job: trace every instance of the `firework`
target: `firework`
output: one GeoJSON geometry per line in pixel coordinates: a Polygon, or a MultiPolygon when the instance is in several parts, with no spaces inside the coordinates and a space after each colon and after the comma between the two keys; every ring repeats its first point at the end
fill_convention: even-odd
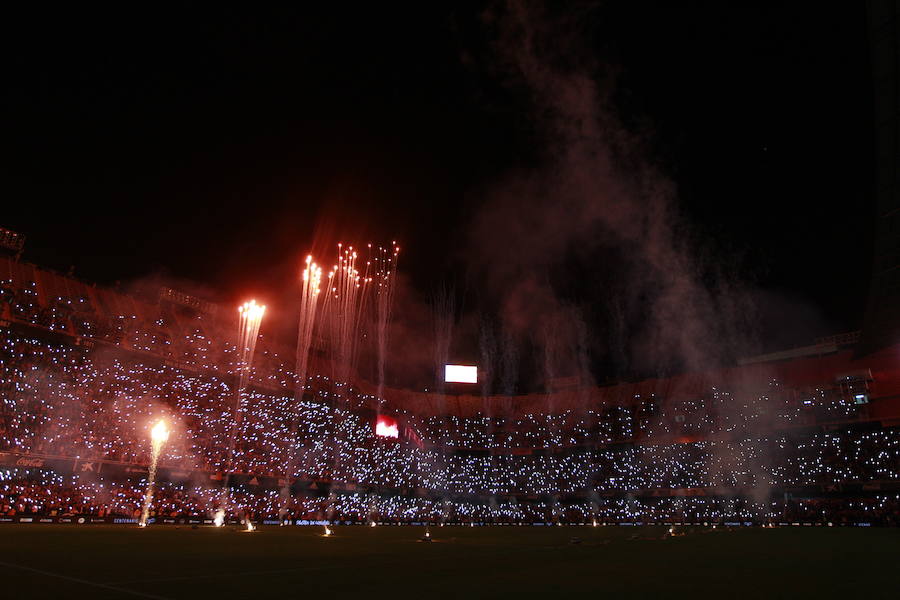
{"type": "Polygon", "coordinates": [[[239,359],[238,365],[240,378],[239,383],[239,389],[243,389],[248,381],[259,330],[262,318],[267,306],[257,304],[254,299],[238,308],[240,320],[239,329],[239,341],[238,345],[239,359]]]}
{"type": "MultiPolygon", "coordinates": [[[[338,401],[345,403],[349,389],[350,376],[353,371],[358,343],[358,332],[360,320],[364,310],[371,281],[369,276],[370,260],[366,265],[366,271],[361,274],[357,268],[358,252],[351,246],[345,247],[339,243],[337,262],[328,276],[328,289],[322,305],[323,323],[330,346],[333,380],[340,386],[341,391],[338,395],[338,401]]],[[[333,469],[337,472],[340,454],[336,449],[341,445],[344,429],[341,423],[342,416],[336,415],[334,422],[332,459],[334,463],[333,469]]]]}
{"type": "Polygon", "coordinates": [[[239,317],[238,354],[238,384],[235,390],[235,403],[233,423],[229,439],[229,445],[225,465],[225,478],[223,488],[223,505],[228,506],[228,493],[231,472],[233,468],[233,458],[236,440],[243,416],[243,399],[246,387],[249,381],[258,334],[262,318],[267,306],[257,304],[255,300],[251,300],[238,308],[239,317]]]}
{"type": "MultiPolygon", "coordinates": [[[[338,243],[336,263],[326,277],[309,256],[303,275],[300,324],[298,334],[296,400],[301,400],[305,381],[310,343],[315,331],[319,333],[330,359],[333,380],[338,386],[337,403],[347,403],[351,375],[355,370],[361,338],[374,339],[376,344],[379,388],[376,397],[382,397],[389,325],[393,301],[397,264],[400,248],[392,243],[390,249],[368,245],[368,258],[363,263],[357,248],[338,243]],[[373,328],[375,335],[362,335],[373,328]]],[[[336,447],[341,443],[344,432],[340,416],[335,416],[331,438],[336,447]]],[[[340,453],[334,450],[332,458],[337,471],[340,453]]],[[[285,491],[292,473],[288,472],[285,491]]]]}
{"type": "Polygon", "coordinates": [[[376,315],[377,369],[378,386],[376,395],[379,399],[383,396],[385,364],[386,364],[389,325],[392,313],[397,264],[399,257],[400,247],[392,242],[393,252],[379,247],[376,257],[375,287],[376,301],[376,315]]]}
{"type": "Polygon", "coordinates": [[[316,318],[321,279],[321,268],[312,260],[312,256],[307,256],[305,268],[302,275],[302,293],[301,297],[295,372],[297,378],[295,397],[301,400],[306,379],[309,351],[312,339],[316,318]]]}
{"type": "MultiPolygon", "coordinates": [[[[312,260],[312,256],[307,256],[301,282],[302,295],[301,296],[295,369],[295,391],[294,396],[296,403],[302,401],[306,380],[310,347],[317,315],[318,299],[320,294],[321,268],[312,260]]],[[[295,457],[291,452],[282,493],[283,503],[281,513],[285,514],[290,498],[290,481],[294,471],[295,457]]],[[[291,422],[290,435],[291,439],[296,435],[297,422],[295,417],[291,422]]]]}
{"type": "Polygon", "coordinates": [[[371,281],[367,273],[360,273],[357,268],[358,252],[351,246],[344,248],[342,244],[338,244],[338,252],[337,263],[328,276],[328,294],[323,303],[323,311],[327,315],[334,375],[334,379],[341,383],[348,383],[353,367],[358,343],[357,335],[358,327],[367,296],[368,285],[371,281]]]}
{"type": "Polygon", "coordinates": [[[164,421],[160,420],[151,431],[151,463],[148,478],[148,483],[145,495],[141,517],[139,523],[140,527],[146,527],[153,496],[153,491],[157,465],[158,460],[162,447],[168,438],[169,432],[164,421]]]}

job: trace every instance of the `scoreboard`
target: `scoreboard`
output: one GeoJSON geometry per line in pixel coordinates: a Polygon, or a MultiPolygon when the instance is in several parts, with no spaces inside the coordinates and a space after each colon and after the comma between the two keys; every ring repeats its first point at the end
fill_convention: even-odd
{"type": "Polygon", "coordinates": [[[445,366],[444,383],[477,383],[477,366],[467,365],[459,365],[447,364],[445,366]]]}

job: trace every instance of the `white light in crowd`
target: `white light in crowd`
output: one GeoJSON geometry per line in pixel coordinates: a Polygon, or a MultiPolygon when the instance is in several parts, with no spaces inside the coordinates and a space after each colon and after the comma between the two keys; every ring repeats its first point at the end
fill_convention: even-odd
{"type": "MultiPolygon", "coordinates": [[[[654,418],[627,409],[559,414],[530,413],[513,417],[496,430],[489,418],[476,416],[423,417],[397,410],[428,441],[445,439],[455,448],[516,449],[549,448],[586,443],[591,428],[598,427],[597,443],[588,452],[517,456],[501,461],[491,457],[445,454],[429,445],[425,449],[396,444],[367,444],[374,438],[371,419],[349,409],[331,407],[331,398],[348,395],[347,402],[370,402],[373,397],[332,391],[348,385],[319,375],[309,379],[310,396],[297,404],[303,440],[319,440],[338,416],[342,435],[333,445],[310,451],[306,458],[315,475],[337,462],[341,476],[378,489],[408,486],[463,494],[496,493],[499,505],[452,503],[458,521],[486,523],[492,519],[549,521],[550,504],[518,505],[503,499],[504,495],[566,493],[589,488],[599,468],[603,472],[594,489],[602,494],[625,489],[732,487],[753,484],[803,486],[828,481],[900,480],[894,457],[900,445],[900,431],[813,433],[794,445],[773,430],[769,437],[670,443],[675,413],[688,415],[677,428],[696,436],[742,431],[731,416],[709,414],[706,399],[661,406],[654,418]],[[657,442],[623,447],[608,443],[637,437],[657,442]],[[777,464],[763,466],[770,451],[779,459],[777,464]],[[317,388],[322,381],[333,387],[317,388]]],[[[17,448],[33,452],[28,460],[41,461],[40,454],[57,451],[69,435],[75,435],[82,457],[124,455],[129,461],[141,461],[146,440],[129,435],[135,418],[151,418],[146,394],[166,398],[174,413],[202,424],[200,428],[177,429],[167,460],[185,470],[211,467],[221,471],[223,459],[211,449],[228,435],[232,411],[206,411],[234,395],[231,383],[180,369],[141,362],[95,358],[83,363],[72,359],[81,352],[4,334],[0,346],[11,358],[16,395],[29,395],[26,383],[39,360],[47,363],[50,376],[37,400],[43,407],[43,424],[20,427],[13,440],[17,448]],[[59,407],[83,403],[88,390],[103,390],[112,382],[124,389],[100,421],[83,422],[76,429],[59,407]],[[64,384],[68,378],[81,382],[79,388],[64,384]]],[[[588,522],[594,514],[605,521],[677,518],[716,525],[734,516],[759,522],[783,517],[784,508],[774,503],[693,498],[632,501],[610,498],[593,510],[588,502],[570,505],[573,516],[588,522]]],[[[293,398],[249,387],[242,446],[235,455],[245,473],[282,472],[286,467],[283,449],[290,434],[289,408],[293,398]]],[[[17,490],[22,472],[0,470],[0,501],[13,496],[43,512],[50,502],[101,505],[103,496],[114,496],[117,510],[131,512],[139,487],[79,482],[74,500],[56,498],[65,480],[47,474],[38,501],[29,486],[17,490]]],[[[436,514],[443,508],[424,498],[392,498],[353,493],[337,499],[334,514],[380,514],[385,519],[415,520],[419,515],[436,514]]],[[[167,510],[204,514],[216,503],[212,487],[195,488],[164,481],[158,493],[167,510]]],[[[830,419],[845,415],[855,396],[829,398],[820,390],[809,402],[830,419]]],[[[867,515],[890,510],[900,498],[877,496],[870,500],[839,505],[867,515]]],[[[259,514],[277,514],[277,494],[254,490],[245,501],[258,503],[259,514]]],[[[803,407],[796,401],[777,412],[781,423],[797,423],[803,407]]],[[[212,342],[197,331],[186,337],[199,353],[212,352],[212,342]]],[[[293,367],[289,364],[267,380],[287,390],[293,367]]],[[[753,398],[742,403],[737,419],[760,419],[753,398]]],[[[295,499],[298,513],[324,510],[317,500],[295,499]]],[[[390,416],[374,433],[396,437],[400,429],[390,416]]],[[[162,425],[151,439],[162,442],[169,433],[162,425]]],[[[192,359],[193,368],[227,369],[192,359]]],[[[816,506],[800,501],[802,511],[816,506]]],[[[730,400],[725,391],[715,393],[730,400]]]]}

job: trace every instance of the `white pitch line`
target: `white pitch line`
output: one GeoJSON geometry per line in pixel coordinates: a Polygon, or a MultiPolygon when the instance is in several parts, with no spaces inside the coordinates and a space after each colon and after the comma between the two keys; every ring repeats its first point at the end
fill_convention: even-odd
{"type": "Polygon", "coordinates": [[[215,573],[148,579],[133,580],[112,582],[106,585],[127,585],[137,583],[151,583],[210,578],[237,577],[257,575],[301,572],[315,570],[322,570],[336,567],[320,566],[313,567],[300,567],[288,569],[247,572],[233,573],[215,573]]]}
{"type": "Polygon", "coordinates": [[[146,598],[151,598],[155,600],[170,600],[164,597],[135,591],[107,584],[94,582],[87,580],[20,565],[0,561],[0,566],[15,569],[33,572],[44,576],[57,578],[95,587],[112,590],[118,592],[146,598]]]}

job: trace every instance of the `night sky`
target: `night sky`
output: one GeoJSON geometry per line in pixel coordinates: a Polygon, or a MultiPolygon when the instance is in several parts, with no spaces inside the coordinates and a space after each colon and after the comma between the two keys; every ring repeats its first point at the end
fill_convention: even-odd
{"type": "MultiPolygon", "coordinates": [[[[252,294],[275,302],[305,255],[337,241],[397,241],[403,248],[401,270],[423,298],[448,281],[462,290],[469,308],[482,298],[464,291],[480,288],[468,242],[470,226],[500,180],[542,164],[548,147],[535,122],[529,91],[507,76],[494,46],[508,6],[453,2],[401,7],[338,8],[314,14],[306,5],[257,11],[190,5],[173,10],[125,8],[7,15],[3,28],[3,208],[0,225],[27,235],[24,259],[108,285],[158,275],[214,300],[236,302],[252,294]]],[[[571,7],[557,36],[583,36],[571,64],[586,63],[622,128],[640,135],[643,158],[673,183],[679,211],[698,245],[768,299],[760,309],[760,350],[810,343],[811,338],[860,327],[871,264],[873,153],[872,97],[864,4],[735,5],[728,3],[621,2],[571,7]]],[[[557,265],[554,282],[574,301],[593,305],[603,293],[586,283],[583,257],[557,265]]],[[[548,28],[560,14],[547,14],[548,28]]]]}

